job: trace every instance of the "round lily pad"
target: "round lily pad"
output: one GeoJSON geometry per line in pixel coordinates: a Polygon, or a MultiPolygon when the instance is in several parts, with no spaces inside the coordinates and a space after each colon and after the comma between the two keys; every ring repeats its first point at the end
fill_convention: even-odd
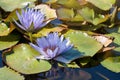
{"type": "Polygon", "coordinates": [[[39,60],[39,62],[35,57],[39,55],[41,55],[29,45],[27,44],[20,44],[18,45],[17,46],[12,49],[14,50],[5,53],[4,57],[7,65],[19,72],[25,74],[33,74],[42,72],[47,71],[51,68],[51,66],[49,62],[43,60],[39,60]]]}

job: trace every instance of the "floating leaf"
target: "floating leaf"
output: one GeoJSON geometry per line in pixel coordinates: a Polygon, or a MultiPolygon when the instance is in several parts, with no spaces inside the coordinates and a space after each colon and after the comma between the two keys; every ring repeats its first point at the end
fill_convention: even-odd
{"type": "Polygon", "coordinates": [[[58,18],[61,19],[65,20],[69,20],[74,17],[74,13],[73,9],[64,8],[61,8],[57,9],[58,18]]]}
{"type": "Polygon", "coordinates": [[[1,36],[0,39],[0,50],[1,50],[12,47],[13,46],[18,43],[20,39],[20,35],[14,33],[13,35],[13,33],[11,34],[10,34],[6,36],[1,36]]]}
{"type": "Polygon", "coordinates": [[[84,8],[80,10],[79,11],[80,15],[87,21],[89,22],[93,22],[95,15],[94,10],[87,7],[84,8]]]}
{"type": "Polygon", "coordinates": [[[40,9],[40,11],[44,13],[46,17],[46,20],[50,19],[54,19],[57,18],[56,11],[55,9],[50,8],[50,6],[43,4],[41,4],[37,6],[36,5],[35,9],[40,9]]]}
{"type": "Polygon", "coordinates": [[[61,25],[57,26],[59,27],[46,27],[41,30],[37,33],[32,35],[33,37],[37,37],[46,36],[48,33],[53,32],[60,32],[66,29],[68,27],[65,27],[61,25]]]}
{"type": "Polygon", "coordinates": [[[33,74],[42,72],[47,71],[51,68],[51,66],[48,62],[43,60],[38,60],[40,61],[36,60],[36,59],[35,57],[41,54],[39,54],[39,53],[30,46],[27,44],[20,44],[16,46],[12,49],[14,50],[6,53],[5,53],[4,57],[5,55],[5,60],[8,66],[9,66],[19,72],[25,74],[33,74]]]}
{"type": "Polygon", "coordinates": [[[6,11],[12,11],[17,8],[22,8],[26,6],[30,3],[32,3],[37,0],[16,0],[18,1],[10,0],[0,0],[0,7],[4,9],[6,11]]]}
{"type": "Polygon", "coordinates": [[[12,32],[15,28],[15,26],[11,23],[10,22],[10,27],[9,27],[4,23],[0,23],[0,36],[6,36],[12,32]]]}
{"type": "Polygon", "coordinates": [[[97,14],[96,16],[94,10],[87,7],[84,8],[78,11],[83,18],[87,21],[93,23],[91,24],[97,25],[108,20],[110,16],[109,15],[105,15],[97,14]]]}
{"type": "Polygon", "coordinates": [[[94,0],[86,0],[91,3],[97,7],[103,10],[109,10],[116,1],[117,0],[96,0],[98,1],[94,0]]]}
{"type": "Polygon", "coordinates": [[[106,68],[114,72],[119,73],[120,71],[120,56],[115,56],[117,57],[110,57],[101,62],[102,65],[106,68]]]}
{"type": "Polygon", "coordinates": [[[76,48],[81,52],[83,52],[83,55],[86,56],[92,56],[96,54],[102,47],[102,44],[101,44],[91,37],[85,33],[80,31],[69,30],[65,35],[65,36],[70,38],[71,43],[73,43],[75,48],[76,48]]]}
{"type": "Polygon", "coordinates": [[[24,77],[19,74],[16,72],[6,67],[2,67],[4,68],[0,68],[0,80],[24,80],[24,77]]]}

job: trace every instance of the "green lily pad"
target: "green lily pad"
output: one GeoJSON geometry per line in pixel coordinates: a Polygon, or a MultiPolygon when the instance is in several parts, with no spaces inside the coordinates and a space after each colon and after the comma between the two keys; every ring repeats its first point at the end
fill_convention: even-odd
{"type": "Polygon", "coordinates": [[[9,34],[9,30],[8,26],[4,23],[0,23],[0,36],[5,36],[9,34]]]}
{"type": "Polygon", "coordinates": [[[10,34],[6,36],[0,36],[0,50],[1,50],[12,47],[13,46],[18,43],[20,39],[20,35],[11,33],[12,34],[10,34]]]}
{"type": "Polygon", "coordinates": [[[6,67],[2,67],[4,68],[0,68],[0,80],[24,80],[24,77],[19,74],[16,72],[6,67]]]}
{"type": "Polygon", "coordinates": [[[36,59],[35,57],[39,55],[41,55],[29,45],[27,44],[20,44],[16,46],[12,49],[14,50],[9,52],[4,53],[7,55],[4,55],[5,59],[7,65],[12,68],[21,73],[26,74],[33,74],[42,72],[47,71],[51,68],[51,66],[49,62],[42,60],[38,60],[40,61],[36,60],[36,59]]]}
{"type": "Polygon", "coordinates": [[[4,9],[6,11],[12,11],[17,8],[22,8],[26,6],[28,2],[29,3],[32,3],[37,0],[15,0],[17,1],[13,0],[0,0],[0,7],[4,9]]]}
{"type": "Polygon", "coordinates": [[[97,25],[108,20],[110,16],[109,15],[95,14],[94,10],[87,7],[83,8],[82,9],[78,11],[81,16],[87,21],[95,25],[97,25]]]}
{"type": "Polygon", "coordinates": [[[86,0],[91,3],[97,7],[103,10],[109,10],[116,1],[117,0],[96,0],[98,1],[94,0],[86,0]]]}
{"type": "Polygon", "coordinates": [[[96,54],[102,47],[102,44],[101,44],[91,37],[85,33],[80,31],[70,30],[65,34],[66,37],[70,37],[69,38],[72,44],[74,44],[74,47],[78,49],[79,51],[83,53],[84,56],[92,56],[96,54]]]}
{"type": "Polygon", "coordinates": [[[51,20],[57,18],[56,11],[55,9],[49,8],[51,7],[45,4],[41,4],[39,5],[38,5],[34,8],[36,9],[40,9],[41,12],[45,14],[46,17],[45,18],[46,20],[50,20],[51,18],[51,20]],[[49,13],[50,13],[50,14],[49,15],[49,13]]]}
{"type": "Polygon", "coordinates": [[[120,71],[120,56],[115,56],[117,57],[110,57],[101,62],[102,65],[106,68],[114,72],[119,73],[120,71]]]}

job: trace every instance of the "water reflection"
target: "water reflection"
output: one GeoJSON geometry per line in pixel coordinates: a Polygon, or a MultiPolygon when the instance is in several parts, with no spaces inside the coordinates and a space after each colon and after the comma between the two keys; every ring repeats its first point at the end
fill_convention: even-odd
{"type": "Polygon", "coordinates": [[[67,68],[57,67],[58,68],[53,67],[51,70],[45,73],[38,74],[35,76],[36,75],[33,76],[32,74],[30,78],[30,76],[26,76],[27,80],[90,80],[91,78],[91,76],[88,72],[78,69],[67,68]]]}
{"type": "Polygon", "coordinates": [[[90,68],[83,68],[85,69],[78,68],[80,69],[76,68],[78,69],[68,68],[54,67],[49,71],[45,73],[41,73],[39,74],[26,76],[26,80],[120,80],[120,73],[115,73],[108,70],[101,65],[98,66],[90,68]]]}

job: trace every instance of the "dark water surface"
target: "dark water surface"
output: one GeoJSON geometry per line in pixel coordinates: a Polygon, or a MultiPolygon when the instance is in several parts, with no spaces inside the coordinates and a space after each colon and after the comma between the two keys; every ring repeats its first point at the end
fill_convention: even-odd
{"type": "MultiPolygon", "coordinates": [[[[50,71],[43,73],[32,75],[26,75],[25,77],[26,79],[24,80],[120,80],[120,73],[116,73],[112,72],[109,70],[108,70],[101,65],[98,65],[98,66],[90,68],[86,68],[82,69],[84,68],[79,69],[77,68],[78,69],[69,68],[53,67],[50,71]]],[[[2,59],[1,58],[2,58],[0,54],[0,68],[1,67],[3,67],[2,59]]]]}
{"type": "Polygon", "coordinates": [[[90,68],[78,69],[67,68],[63,68],[57,67],[58,68],[53,68],[48,72],[35,75],[26,76],[26,80],[120,80],[120,73],[115,73],[108,70],[101,65],[98,66],[90,68]]]}

